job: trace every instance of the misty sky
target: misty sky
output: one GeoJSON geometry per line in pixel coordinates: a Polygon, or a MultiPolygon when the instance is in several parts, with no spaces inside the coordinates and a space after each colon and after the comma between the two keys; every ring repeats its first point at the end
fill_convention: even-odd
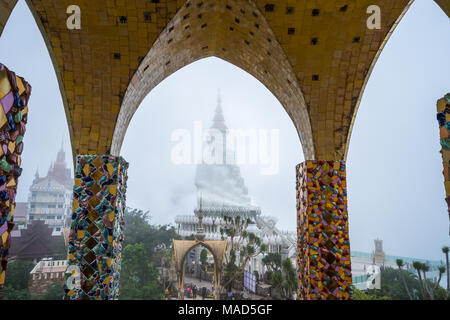
{"type": "MultiPolygon", "coordinates": [[[[382,53],[369,81],[360,106],[353,131],[349,150],[347,171],[348,179],[351,250],[372,251],[374,238],[384,239],[385,250],[388,254],[440,260],[444,258],[439,248],[449,244],[449,227],[443,182],[438,125],[436,118],[436,101],[450,90],[450,66],[449,19],[432,0],[416,0],[399,25],[382,53]]],[[[191,214],[196,204],[194,181],[195,165],[174,165],[171,161],[171,151],[175,144],[171,139],[172,131],[182,128],[192,132],[194,121],[201,121],[205,129],[211,125],[219,88],[222,96],[224,115],[229,128],[279,129],[280,135],[279,173],[275,175],[261,175],[259,165],[243,165],[241,170],[254,205],[260,206],[263,214],[277,217],[279,228],[295,231],[296,227],[295,166],[304,160],[300,142],[292,122],[277,99],[260,83],[246,72],[218,58],[207,58],[187,66],[162,82],[145,99],[132,120],[120,154],[130,163],[127,205],[150,211],[154,223],[172,223],[176,214],[191,214]]],[[[53,67],[42,37],[24,1],[20,0],[0,39],[0,62],[27,80],[33,87],[27,131],[24,139],[23,166],[24,170],[19,182],[17,201],[26,201],[37,166],[41,175],[46,173],[63,141],[67,160],[72,169],[72,164],[68,130],[62,101],[53,67]]]]}

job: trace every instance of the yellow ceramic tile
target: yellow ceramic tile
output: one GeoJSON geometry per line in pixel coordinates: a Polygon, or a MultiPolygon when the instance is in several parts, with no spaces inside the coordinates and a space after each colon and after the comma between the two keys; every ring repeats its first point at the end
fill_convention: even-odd
{"type": "Polygon", "coordinates": [[[2,98],[11,91],[11,86],[7,77],[7,75],[6,70],[2,70],[1,72],[0,70],[0,99],[2,98]]]}
{"type": "Polygon", "coordinates": [[[24,91],[25,93],[25,88],[21,79],[16,75],[16,84],[19,91],[19,95],[21,95],[24,91]]]}

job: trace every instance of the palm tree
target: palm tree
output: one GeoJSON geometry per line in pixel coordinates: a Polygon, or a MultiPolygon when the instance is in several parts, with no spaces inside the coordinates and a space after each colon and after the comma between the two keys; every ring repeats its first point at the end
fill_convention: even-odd
{"type": "Polygon", "coordinates": [[[422,276],[420,272],[422,269],[423,264],[418,261],[413,261],[413,268],[416,269],[416,270],[418,274],[420,288],[422,299],[426,300],[425,299],[425,298],[423,286],[422,276]]]}
{"type": "Polygon", "coordinates": [[[399,268],[400,274],[404,285],[408,296],[411,301],[412,299],[412,298],[408,287],[406,282],[402,268],[404,265],[404,263],[402,259],[397,259],[396,261],[397,265],[399,268]]]}
{"type": "Polygon", "coordinates": [[[281,272],[275,272],[277,273],[273,273],[271,279],[270,283],[274,289],[277,289],[282,297],[284,297],[283,290],[283,278],[281,272]]]}
{"type": "Polygon", "coordinates": [[[435,291],[439,286],[439,284],[441,280],[442,276],[445,272],[446,270],[445,266],[440,266],[438,267],[439,275],[438,280],[434,288],[435,291]]]}
{"type": "Polygon", "coordinates": [[[447,281],[447,294],[450,294],[450,285],[449,268],[449,248],[448,246],[444,246],[442,249],[442,252],[445,254],[446,258],[446,267],[447,275],[446,273],[447,281]]]}
{"type": "Polygon", "coordinates": [[[424,277],[424,284],[425,288],[429,295],[431,300],[434,300],[434,291],[432,290],[433,288],[430,289],[429,282],[427,279],[426,274],[430,269],[429,265],[425,264],[422,264],[422,268],[421,269],[423,273],[424,277]]]}
{"type": "Polygon", "coordinates": [[[297,277],[296,271],[292,264],[290,259],[286,258],[282,263],[283,283],[283,288],[286,293],[286,297],[287,299],[291,299],[293,294],[297,289],[298,288],[297,277]]]}

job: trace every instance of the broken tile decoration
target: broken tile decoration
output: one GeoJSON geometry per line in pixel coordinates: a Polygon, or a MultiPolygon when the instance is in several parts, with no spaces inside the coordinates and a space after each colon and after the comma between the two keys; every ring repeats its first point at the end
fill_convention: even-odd
{"type": "Polygon", "coordinates": [[[443,161],[443,170],[445,190],[446,198],[445,198],[447,205],[448,209],[449,219],[450,221],[450,177],[449,173],[450,167],[450,92],[442,98],[438,100],[437,105],[437,119],[439,124],[440,130],[440,135],[441,153],[443,161]]]}
{"type": "Polygon", "coordinates": [[[18,76],[0,63],[0,173],[0,251],[0,300],[2,297],[2,293],[6,275],[7,265],[8,251],[11,245],[11,232],[14,226],[14,218],[15,198],[17,189],[18,179],[22,172],[21,165],[21,156],[23,149],[23,140],[25,133],[28,114],[28,103],[31,92],[31,86],[22,78],[18,76]]]}
{"type": "MultiPolygon", "coordinates": [[[[82,155],[77,157],[75,175],[75,181],[73,197],[73,210],[71,228],[69,236],[68,261],[68,267],[77,266],[80,271],[80,288],[69,288],[66,283],[64,291],[64,300],[117,300],[119,296],[119,282],[122,244],[123,240],[124,213],[128,163],[121,157],[106,155],[82,155]]],[[[66,281],[71,275],[66,274],[66,281]]]]}
{"type": "Polygon", "coordinates": [[[348,222],[346,179],[346,166],[345,161],[307,161],[297,166],[297,212],[298,234],[298,277],[299,281],[298,298],[304,300],[319,300],[352,299],[352,284],[348,222]]]}

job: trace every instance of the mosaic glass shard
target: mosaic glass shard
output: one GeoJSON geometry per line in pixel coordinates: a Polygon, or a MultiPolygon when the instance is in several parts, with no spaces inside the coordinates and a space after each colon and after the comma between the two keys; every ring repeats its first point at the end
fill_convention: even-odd
{"type": "Polygon", "coordinates": [[[72,269],[79,270],[80,283],[76,285],[69,279],[72,275],[67,273],[63,299],[70,300],[117,300],[119,296],[119,288],[121,253],[122,247],[126,188],[128,163],[121,157],[116,157],[108,155],[83,155],[77,157],[75,179],[72,220],[69,238],[68,263],[68,270],[72,269]]]}
{"type": "Polygon", "coordinates": [[[298,278],[299,282],[298,297],[303,300],[341,300],[352,299],[352,285],[348,221],[346,179],[346,168],[345,161],[307,161],[297,166],[297,211],[298,233],[298,278]]]}
{"type": "MultiPolygon", "coordinates": [[[[440,135],[441,153],[443,161],[443,169],[445,192],[446,197],[445,199],[447,204],[449,217],[450,222],[450,176],[449,172],[450,168],[450,92],[441,99],[437,101],[437,119],[439,124],[440,130],[440,135]]],[[[449,233],[450,235],[450,228],[449,233]]]]}
{"type": "Polygon", "coordinates": [[[8,252],[11,245],[11,232],[14,227],[14,217],[15,199],[17,188],[18,179],[22,172],[21,165],[21,156],[23,149],[23,138],[25,134],[28,114],[28,107],[27,107],[31,92],[31,86],[22,78],[18,76],[0,63],[0,173],[0,244],[0,300],[2,297],[2,293],[6,275],[8,252]]]}

